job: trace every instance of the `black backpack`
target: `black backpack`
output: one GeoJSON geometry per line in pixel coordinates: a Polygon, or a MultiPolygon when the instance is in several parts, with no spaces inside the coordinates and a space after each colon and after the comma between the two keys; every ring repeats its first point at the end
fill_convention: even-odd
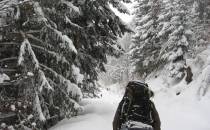
{"type": "Polygon", "coordinates": [[[144,123],[150,125],[153,123],[152,114],[151,116],[152,108],[152,103],[150,100],[150,96],[152,95],[152,91],[150,90],[149,89],[147,84],[141,82],[135,81],[130,81],[127,86],[126,89],[127,92],[124,93],[126,93],[124,97],[124,104],[122,107],[122,113],[124,120],[124,122],[129,121],[135,121],[144,123]],[[133,92],[131,93],[133,94],[129,96],[129,91],[133,92]]]}

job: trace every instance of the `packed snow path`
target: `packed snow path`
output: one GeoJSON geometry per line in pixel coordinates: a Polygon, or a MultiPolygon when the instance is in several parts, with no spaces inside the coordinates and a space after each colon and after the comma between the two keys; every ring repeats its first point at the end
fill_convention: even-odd
{"type": "MultiPolygon", "coordinates": [[[[160,115],[161,122],[161,130],[210,130],[210,111],[209,99],[205,99],[201,101],[196,101],[193,97],[189,95],[185,96],[173,96],[170,92],[164,91],[156,91],[156,95],[154,99],[155,104],[158,111],[160,115]]],[[[114,93],[113,90],[109,91],[103,90],[102,93],[102,98],[96,99],[86,99],[82,101],[82,106],[84,106],[84,112],[79,115],[78,117],[72,118],[69,120],[65,119],[52,128],[51,130],[112,130],[112,123],[115,112],[118,104],[122,97],[122,94],[119,94],[116,89],[114,93]]]]}
{"type": "Polygon", "coordinates": [[[112,130],[112,122],[115,111],[118,104],[121,98],[120,96],[116,95],[111,92],[104,90],[102,92],[102,98],[96,99],[84,99],[82,102],[82,106],[84,106],[84,111],[82,114],[75,118],[73,118],[69,120],[66,119],[57,124],[56,126],[51,129],[52,130],[112,130]]]}

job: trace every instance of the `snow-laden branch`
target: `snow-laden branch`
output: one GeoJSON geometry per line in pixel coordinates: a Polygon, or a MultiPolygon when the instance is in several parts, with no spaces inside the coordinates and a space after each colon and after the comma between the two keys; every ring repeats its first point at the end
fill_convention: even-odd
{"type": "Polygon", "coordinates": [[[69,10],[69,14],[71,14],[71,16],[76,16],[76,17],[80,15],[81,15],[80,9],[76,6],[75,5],[74,6],[72,2],[65,0],[61,0],[61,3],[66,5],[67,6],[69,10]]]}
{"type": "Polygon", "coordinates": [[[53,90],[53,89],[46,78],[44,72],[41,70],[38,71],[38,76],[40,83],[39,87],[39,91],[42,92],[44,86],[45,87],[48,89],[53,90]]]}
{"type": "Polygon", "coordinates": [[[28,39],[25,38],[21,45],[20,50],[20,52],[18,60],[18,65],[23,65],[24,63],[24,55],[25,57],[26,53],[30,53],[28,54],[32,57],[32,61],[35,66],[35,69],[38,69],[39,67],[39,63],[36,57],[34,52],[33,51],[31,46],[28,40],[28,39]]]}
{"type": "Polygon", "coordinates": [[[77,24],[73,23],[66,15],[65,17],[66,23],[69,24],[74,27],[80,30],[83,28],[77,24]]]}
{"type": "MultiPolygon", "coordinates": [[[[66,92],[67,91],[65,91],[59,87],[57,87],[60,91],[60,92],[66,96],[69,101],[75,105],[75,109],[79,110],[77,111],[82,111],[83,109],[83,107],[78,104],[77,101],[76,101],[70,97],[69,96],[66,92]]],[[[54,86],[58,86],[55,82],[50,79],[49,80],[54,86]]]]}
{"type": "Polygon", "coordinates": [[[84,79],[84,74],[83,76],[80,72],[80,69],[73,64],[71,67],[72,67],[72,71],[73,75],[76,79],[77,83],[82,83],[82,82],[84,79]]]}
{"type": "Polygon", "coordinates": [[[59,62],[63,63],[70,64],[68,60],[67,62],[67,58],[66,60],[65,56],[62,55],[53,51],[47,50],[43,47],[36,45],[31,45],[32,47],[38,49],[38,50],[44,52],[42,53],[46,53],[56,58],[56,62],[59,63],[59,62]]]}
{"type": "Polygon", "coordinates": [[[19,58],[17,57],[10,57],[8,58],[4,58],[0,60],[0,63],[2,63],[6,61],[17,60],[19,58]]]}
{"type": "Polygon", "coordinates": [[[34,107],[35,105],[35,110],[36,110],[39,116],[39,120],[42,121],[46,121],[46,119],[42,111],[42,110],[39,97],[37,92],[36,91],[35,98],[35,103],[34,107]]]}
{"type": "Polygon", "coordinates": [[[59,83],[57,84],[61,84],[66,86],[67,88],[67,92],[70,96],[78,101],[80,101],[82,97],[82,93],[81,90],[76,84],[72,83],[64,77],[61,75],[57,73],[57,72],[50,68],[42,64],[39,65],[44,68],[44,69],[48,71],[57,79],[59,79],[59,83]]]}
{"type": "MultiPolygon", "coordinates": [[[[56,58],[56,62],[60,62],[68,64],[70,64],[65,57],[66,56],[64,56],[53,51],[48,50],[47,51],[44,47],[32,44],[31,43],[31,47],[34,48],[39,49],[37,50],[44,52],[42,53],[46,53],[56,58]]],[[[4,42],[6,43],[1,43],[0,45],[15,45],[19,46],[20,45],[19,43],[11,42],[4,42]]],[[[13,57],[9,58],[5,58],[1,60],[0,61],[0,62],[4,62],[6,60],[15,60],[18,58],[16,57],[13,57]]],[[[31,37],[29,38],[35,39],[35,37],[32,38],[32,35],[28,35],[26,35],[31,37]]],[[[42,41],[39,42],[43,43],[42,41]]],[[[38,40],[37,37],[36,40],[38,40]]],[[[23,59],[18,59],[21,60],[23,59]]]]}
{"type": "Polygon", "coordinates": [[[66,49],[69,51],[71,51],[75,53],[76,55],[77,53],[77,51],[72,41],[67,35],[63,35],[62,32],[59,31],[55,29],[48,25],[46,25],[49,30],[52,34],[52,36],[53,34],[55,39],[56,37],[57,41],[61,41],[62,43],[60,45],[61,48],[66,49]]]}
{"type": "Polygon", "coordinates": [[[33,6],[35,14],[38,16],[38,20],[43,22],[46,23],[47,21],[47,20],[41,7],[40,8],[39,2],[34,2],[33,6]]]}
{"type": "Polygon", "coordinates": [[[20,65],[24,66],[25,64],[25,56],[29,55],[31,58],[31,62],[33,63],[34,67],[31,71],[34,72],[32,71],[38,72],[37,74],[38,78],[41,83],[40,87],[39,85],[39,90],[42,91],[44,85],[47,89],[53,90],[52,89],[52,88],[46,78],[43,72],[42,71],[41,69],[40,71],[39,63],[33,50],[30,43],[26,37],[25,39],[25,35],[22,31],[21,33],[22,35],[24,39],[24,40],[21,45],[20,48],[20,53],[18,59],[18,65],[20,65]]]}
{"type": "Polygon", "coordinates": [[[126,6],[119,0],[111,0],[110,2],[113,6],[115,8],[120,12],[122,12],[120,13],[130,14],[130,12],[126,6]]]}

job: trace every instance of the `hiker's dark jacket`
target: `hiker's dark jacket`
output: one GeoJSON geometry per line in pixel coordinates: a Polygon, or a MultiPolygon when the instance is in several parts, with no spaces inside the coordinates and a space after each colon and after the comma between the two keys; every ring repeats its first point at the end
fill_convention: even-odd
{"type": "MultiPolygon", "coordinates": [[[[116,112],[115,115],[113,122],[113,130],[120,130],[120,128],[122,124],[122,123],[126,123],[124,122],[126,118],[129,118],[129,111],[127,117],[121,117],[126,115],[121,115],[122,111],[122,108],[124,103],[126,99],[125,98],[124,100],[125,96],[121,102],[120,102],[116,112]]],[[[152,123],[147,125],[151,125],[152,126],[154,130],[160,130],[160,126],[161,124],[158,112],[157,111],[153,102],[151,101],[150,100],[151,109],[152,123]]]]}

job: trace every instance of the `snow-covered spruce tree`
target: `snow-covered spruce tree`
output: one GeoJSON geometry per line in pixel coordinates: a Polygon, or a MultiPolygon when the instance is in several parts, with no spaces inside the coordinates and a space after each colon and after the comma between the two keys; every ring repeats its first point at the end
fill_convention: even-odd
{"type": "MultiPolygon", "coordinates": [[[[122,12],[128,12],[124,7],[121,0],[109,1],[110,0],[101,1],[83,0],[85,1],[67,0],[31,0],[27,1],[17,0],[2,0],[0,3],[0,17],[1,22],[0,27],[1,31],[0,44],[0,54],[1,70],[10,77],[10,81],[1,83],[1,107],[0,112],[14,111],[14,116],[13,121],[9,120],[9,122],[19,124],[15,127],[22,127],[39,128],[48,127],[42,124],[53,125],[55,120],[59,120],[65,117],[70,117],[76,115],[81,108],[78,103],[82,95],[80,87],[83,93],[94,93],[95,85],[97,78],[97,71],[104,70],[104,63],[106,63],[106,55],[111,55],[118,56],[122,50],[117,44],[117,36],[121,35],[129,30],[112,11],[109,7],[109,3],[122,12]],[[8,104],[9,99],[14,99],[8,104]]],[[[129,2],[129,0],[124,0],[124,2],[129,2]]]]}
{"type": "Polygon", "coordinates": [[[195,24],[193,24],[192,20],[192,16],[191,9],[193,4],[193,0],[182,1],[180,0],[167,0],[163,1],[153,0],[143,0],[138,2],[135,13],[136,27],[136,33],[133,38],[134,45],[132,50],[134,63],[136,61],[136,70],[140,75],[140,76],[144,75],[146,76],[152,72],[156,69],[161,68],[167,66],[170,78],[171,77],[174,79],[182,79],[184,76],[184,71],[186,66],[186,59],[193,51],[192,46],[196,45],[195,44],[195,34],[193,29],[195,24]]]}
{"type": "MultiPolygon", "coordinates": [[[[10,103],[18,109],[11,110],[15,112],[19,112],[17,115],[20,129],[24,126],[38,128],[43,128],[53,118],[57,119],[65,117],[70,117],[76,115],[81,108],[78,103],[82,96],[81,91],[76,84],[70,81],[72,74],[72,65],[77,52],[70,38],[59,30],[57,23],[50,19],[48,13],[44,13],[45,7],[42,2],[32,1],[20,1],[16,0],[10,1],[1,1],[3,10],[1,16],[6,16],[4,21],[11,20],[2,26],[2,32],[1,46],[5,47],[4,51],[8,54],[3,56],[1,68],[3,67],[20,66],[16,67],[19,71],[10,75],[12,77],[9,85],[14,88],[15,86],[16,95],[11,95],[9,91],[6,90],[6,94],[4,95],[5,103],[7,104],[7,98],[14,98],[19,100],[13,100],[15,101],[10,103]],[[16,62],[10,62],[16,58],[16,62]],[[7,53],[12,49],[12,53],[7,53]],[[8,15],[4,15],[5,12],[8,15]],[[21,109],[25,109],[22,112],[21,109]]],[[[1,104],[3,108],[7,109],[8,105],[5,105],[1,104]]],[[[8,87],[7,83],[2,86],[8,87]]],[[[57,6],[62,3],[56,3],[57,6]]],[[[18,122],[15,119],[13,123],[18,122]]]]}
{"type": "MultiPolygon", "coordinates": [[[[121,12],[128,13],[127,9],[123,6],[122,2],[123,0],[110,0],[96,1],[87,0],[83,3],[77,3],[81,8],[83,17],[76,19],[71,20],[77,23],[82,29],[82,31],[78,31],[73,33],[74,37],[75,45],[80,48],[77,55],[76,60],[76,64],[80,69],[82,73],[85,73],[85,82],[81,90],[86,93],[90,90],[95,90],[95,82],[97,79],[99,71],[105,71],[104,63],[108,62],[107,61],[107,55],[115,56],[119,56],[122,52],[121,47],[117,43],[117,38],[123,34],[123,33],[128,31],[128,29],[122,22],[113,12],[110,8],[109,4],[111,4],[115,7],[121,12]]],[[[125,0],[123,2],[130,2],[130,0],[125,0]]]]}
{"type": "Polygon", "coordinates": [[[207,49],[210,44],[210,38],[209,40],[210,33],[209,29],[210,21],[210,1],[206,0],[198,1],[200,0],[194,0],[191,17],[192,17],[193,25],[194,25],[193,29],[196,35],[195,34],[196,43],[194,46],[194,56],[197,62],[196,63],[200,65],[201,66],[201,70],[200,75],[201,73],[200,84],[197,92],[199,99],[203,97],[208,95],[209,83],[209,70],[210,68],[209,64],[210,59],[207,54],[205,58],[203,58],[203,63],[199,63],[198,61],[201,59],[202,59],[200,55],[204,52],[208,50],[207,49]]]}
{"type": "Polygon", "coordinates": [[[175,0],[173,1],[168,1],[170,5],[171,6],[170,11],[171,14],[167,14],[166,21],[165,19],[166,24],[166,28],[165,26],[162,31],[164,32],[164,31],[168,33],[169,34],[163,33],[161,31],[162,38],[161,40],[163,41],[160,54],[160,59],[164,60],[169,64],[168,68],[169,72],[169,76],[175,79],[182,79],[184,76],[184,72],[186,65],[186,60],[190,45],[192,45],[194,41],[193,36],[192,38],[193,33],[192,29],[191,31],[192,24],[190,24],[189,15],[190,15],[189,8],[191,3],[188,1],[175,0]]]}
{"type": "Polygon", "coordinates": [[[161,46],[159,37],[157,37],[158,29],[158,17],[161,10],[162,2],[163,1],[157,0],[140,0],[142,1],[137,1],[137,5],[135,7],[135,13],[134,11],[135,17],[135,29],[136,33],[133,37],[133,41],[134,45],[132,47],[132,57],[135,67],[136,65],[136,69],[135,71],[142,77],[144,77],[151,73],[152,71],[156,69],[158,63],[156,59],[156,58],[159,53],[161,46]]]}
{"type": "Polygon", "coordinates": [[[193,27],[192,27],[194,34],[195,32],[195,36],[196,44],[193,46],[194,50],[194,55],[195,55],[200,52],[204,50],[210,42],[209,36],[210,34],[209,30],[210,18],[210,2],[207,0],[192,0],[193,3],[191,11],[192,12],[190,16],[191,16],[191,20],[193,27]]]}

